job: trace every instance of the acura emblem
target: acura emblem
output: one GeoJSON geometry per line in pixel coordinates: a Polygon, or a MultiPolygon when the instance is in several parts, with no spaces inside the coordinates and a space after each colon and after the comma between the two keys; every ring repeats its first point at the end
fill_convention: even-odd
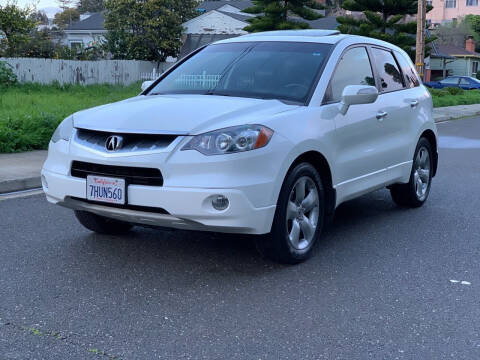
{"type": "Polygon", "coordinates": [[[115,151],[121,149],[123,145],[123,136],[113,135],[107,138],[105,145],[106,150],[109,151],[115,151]]]}

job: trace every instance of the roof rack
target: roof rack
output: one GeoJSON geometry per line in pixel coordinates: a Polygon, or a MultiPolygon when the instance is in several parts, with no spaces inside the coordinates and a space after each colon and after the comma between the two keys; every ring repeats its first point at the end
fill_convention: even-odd
{"type": "Polygon", "coordinates": [[[269,36],[301,36],[320,37],[338,35],[341,33],[337,30],[326,30],[308,29],[304,30],[300,29],[301,30],[281,30],[261,32],[247,34],[242,36],[243,37],[269,36]]]}

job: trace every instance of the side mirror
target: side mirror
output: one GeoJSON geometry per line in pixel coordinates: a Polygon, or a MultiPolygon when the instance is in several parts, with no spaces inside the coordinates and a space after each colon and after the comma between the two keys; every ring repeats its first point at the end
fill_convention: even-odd
{"type": "Polygon", "coordinates": [[[141,90],[142,92],[146,90],[154,81],[144,81],[141,86],[141,90]]]}
{"type": "Polygon", "coordinates": [[[379,95],[377,88],[372,86],[360,85],[350,85],[345,87],[342,94],[341,107],[341,112],[344,116],[351,105],[367,104],[374,103],[377,99],[379,95]]]}

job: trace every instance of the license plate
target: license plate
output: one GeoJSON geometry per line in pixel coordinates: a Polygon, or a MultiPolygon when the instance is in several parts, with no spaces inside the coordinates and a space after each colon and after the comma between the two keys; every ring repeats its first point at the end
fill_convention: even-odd
{"type": "Polygon", "coordinates": [[[114,204],[125,204],[125,192],[126,188],[124,179],[106,177],[91,175],[87,175],[87,200],[109,203],[114,204]]]}

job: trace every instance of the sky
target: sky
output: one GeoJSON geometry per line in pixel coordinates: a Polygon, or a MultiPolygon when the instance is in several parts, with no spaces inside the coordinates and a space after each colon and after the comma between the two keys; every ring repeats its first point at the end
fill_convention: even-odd
{"type": "MultiPolygon", "coordinates": [[[[37,9],[41,9],[47,7],[59,7],[58,3],[54,0],[16,0],[18,5],[22,7],[26,5],[36,4],[37,9]]],[[[0,0],[0,3],[6,2],[6,0],[0,0]]]]}

